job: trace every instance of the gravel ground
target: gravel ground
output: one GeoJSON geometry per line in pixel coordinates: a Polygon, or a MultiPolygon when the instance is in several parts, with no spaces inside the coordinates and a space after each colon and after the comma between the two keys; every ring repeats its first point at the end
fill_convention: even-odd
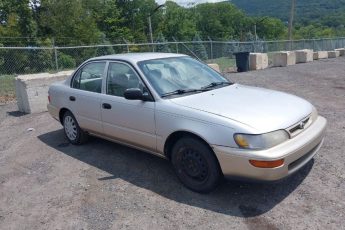
{"type": "Polygon", "coordinates": [[[345,114],[345,58],[339,58],[282,68],[277,68],[260,71],[230,75],[230,79],[241,83],[280,90],[300,96],[309,100],[318,108],[320,114],[328,119],[328,129],[324,145],[317,156],[299,172],[286,180],[272,184],[266,184],[230,181],[225,182],[215,191],[210,194],[202,195],[189,191],[180,184],[173,172],[169,162],[154,156],[100,139],[94,138],[84,146],[71,146],[64,137],[61,125],[45,113],[30,115],[24,115],[16,111],[16,104],[0,105],[0,229],[235,229],[344,229],[345,223],[345,114]],[[33,131],[27,130],[34,127],[33,131]]]}

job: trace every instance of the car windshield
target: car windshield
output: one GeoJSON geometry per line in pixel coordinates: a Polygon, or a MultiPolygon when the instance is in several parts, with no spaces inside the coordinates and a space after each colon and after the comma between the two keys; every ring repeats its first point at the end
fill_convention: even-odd
{"type": "Polygon", "coordinates": [[[161,97],[165,97],[174,95],[178,95],[201,92],[214,89],[215,88],[226,86],[232,84],[217,72],[206,65],[190,57],[175,57],[171,58],[167,58],[142,61],[138,63],[138,65],[150,83],[161,97]]]}

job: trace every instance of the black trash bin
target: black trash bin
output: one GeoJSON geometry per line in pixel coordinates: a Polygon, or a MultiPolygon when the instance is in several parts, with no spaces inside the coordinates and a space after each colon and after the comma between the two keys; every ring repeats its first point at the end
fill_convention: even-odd
{"type": "Polygon", "coordinates": [[[237,71],[240,72],[245,72],[249,71],[249,59],[250,53],[248,52],[237,52],[239,53],[235,53],[236,59],[237,71]]]}

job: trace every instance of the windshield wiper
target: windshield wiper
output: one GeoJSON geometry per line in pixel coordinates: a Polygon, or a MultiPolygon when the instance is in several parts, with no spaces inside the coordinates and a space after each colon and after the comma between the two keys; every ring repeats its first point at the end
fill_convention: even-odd
{"type": "Polygon", "coordinates": [[[183,89],[179,89],[177,90],[163,94],[162,93],[161,97],[166,97],[174,95],[180,95],[189,93],[200,92],[208,91],[205,89],[186,89],[188,90],[183,89]]]}
{"type": "Polygon", "coordinates": [[[218,86],[225,85],[231,85],[234,83],[228,82],[213,82],[208,85],[201,88],[203,90],[210,89],[218,86]]]}

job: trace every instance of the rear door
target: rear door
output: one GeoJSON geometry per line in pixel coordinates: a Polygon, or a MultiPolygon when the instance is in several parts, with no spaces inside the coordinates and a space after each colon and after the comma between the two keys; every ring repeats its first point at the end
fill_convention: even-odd
{"type": "Polygon", "coordinates": [[[102,84],[105,73],[106,61],[94,61],[86,64],[77,71],[72,80],[71,89],[67,93],[66,97],[68,97],[69,103],[69,107],[72,112],[75,116],[81,128],[93,132],[102,133],[103,129],[101,121],[101,115],[100,111],[101,105],[101,101],[100,97],[102,90],[102,84]]]}
{"type": "Polygon", "coordinates": [[[128,100],[124,98],[124,93],[126,89],[133,88],[138,88],[146,92],[146,88],[133,67],[126,63],[122,62],[109,62],[105,85],[105,94],[102,94],[101,107],[101,111],[104,133],[112,138],[154,151],[156,150],[156,145],[155,122],[154,115],[155,103],[152,101],[128,100]]]}

